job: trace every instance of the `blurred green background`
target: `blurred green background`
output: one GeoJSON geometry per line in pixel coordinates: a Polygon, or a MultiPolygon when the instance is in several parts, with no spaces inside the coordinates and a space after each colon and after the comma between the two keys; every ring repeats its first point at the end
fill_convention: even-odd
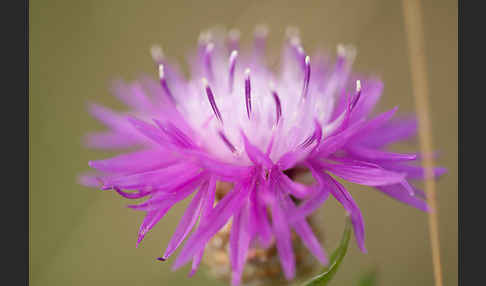
{"type": "MultiPolygon", "coordinates": [[[[132,81],[142,74],[157,75],[148,49],[155,43],[161,44],[167,56],[182,62],[188,50],[194,48],[200,31],[218,24],[241,29],[243,42],[249,45],[255,24],[266,23],[270,28],[269,55],[276,55],[287,25],[300,27],[304,46],[309,50],[319,47],[332,51],[338,43],[353,43],[358,49],[355,70],[380,76],[385,84],[384,95],[377,109],[382,110],[399,104],[399,112],[412,112],[414,107],[401,2],[384,0],[346,1],[112,1],[38,0],[30,2],[30,95],[29,99],[30,151],[30,285],[191,285],[224,285],[207,277],[203,268],[191,279],[187,278],[188,268],[175,272],[170,271],[171,261],[162,264],[154,259],[163,252],[185,205],[179,205],[151,231],[139,248],[135,248],[136,236],[143,214],[125,208],[127,202],[113,193],[86,188],[77,184],[75,175],[88,169],[87,160],[103,158],[113,154],[85,149],[81,144],[83,133],[104,128],[86,113],[86,103],[95,101],[116,108],[122,106],[109,94],[110,81],[118,77],[132,81]]],[[[449,173],[438,182],[441,251],[445,285],[457,285],[457,191],[458,135],[457,119],[457,0],[423,1],[427,62],[430,84],[433,132],[435,147],[441,154],[438,163],[448,168],[449,173]]],[[[434,285],[426,214],[396,202],[370,189],[353,186],[350,190],[362,209],[366,225],[368,254],[361,254],[353,242],[333,285],[355,285],[360,275],[375,267],[379,271],[379,285],[434,285]]],[[[336,245],[343,228],[343,210],[331,199],[322,207],[326,233],[325,246],[329,249],[336,245]]]]}

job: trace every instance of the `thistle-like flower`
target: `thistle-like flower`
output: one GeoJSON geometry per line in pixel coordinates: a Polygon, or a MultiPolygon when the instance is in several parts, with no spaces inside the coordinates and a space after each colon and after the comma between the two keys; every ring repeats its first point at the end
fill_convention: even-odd
{"type": "MultiPolygon", "coordinates": [[[[409,163],[417,159],[416,154],[401,154],[383,150],[389,144],[406,139],[416,132],[416,121],[410,118],[392,119],[397,107],[373,117],[371,112],[382,92],[382,83],[377,79],[351,74],[351,65],[355,54],[352,48],[339,46],[334,64],[318,54],[310,56],[303,48],[297,33],[290,29],[282,53],[280,71],[274,72],[265,64],[264,55],[267,30],[261,27],[257,29],[252,53],[244,53],[239,50],[238,33],[232,30],[226,38],[214,32],[201,34],[196,53],[190,58],[191,79],[185,79],[176,66],[166,61],[159,47],[152,48],[152,55],[158,67],[159,80],[145,78],[130,84],[116,83],[115,95],[132,109],[126,113],[119,113],[98,105],[90,106],[91,114],[111,128],[106,132],[88,134],[87,144],[94,148],[119,149],[137,146],[140,150],[127,152],[110,159],[89,162],[89,166],[97,170],[97,174],[83,177],[83,183],[114,191],[128,199],[148,198],[143,203],[128,206],[147,213],[138,233],[137,247],[148,231],[177,203],[195,193],[160,261],[168,259],[194,229],[175,261],[174,268],[178,268],[192,260],[192,274],[198,268],[206,246],[212,237],[230,223],[229,252],[233,285],[239,285],[249,250],[275,245],[284,275],[289,280],[295,276],[295,259],[291,235],[292,229],[308,250],[323,264],[327,264],[327,255],[306,219],[332,195],[351,216],[357,245],[365,253],[365,235],[362,215],[351,195],[332,175],[357,184],[375,187],[378,191],[421,210],[428,210],[422,192],[411,185],[408,180],[423,179],[423,169],[409,163]],[[307,185],[294,181],[288,173],[297,170],[309,171],[315,180],[314,184],[307,185]],[[218,182],[224,182],[233,187],[215,200],[218,182]]],[[[445,171],[437,167],[436,174],[445,171]]]]}

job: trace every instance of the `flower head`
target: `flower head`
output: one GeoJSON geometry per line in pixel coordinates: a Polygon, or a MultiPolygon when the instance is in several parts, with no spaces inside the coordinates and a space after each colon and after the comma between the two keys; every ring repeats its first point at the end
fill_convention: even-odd
{"type": "Polygon", "coordinates": [[[201,34],[196,53],[190,57],[190,79],[184,78],[176,66],[165,59],[159,47],[152,48],[152,55],[158,66],[159,80],[145,78],[130,84],[116,83],[115,95],[132,109],[123,114],[95,104],[90,107],[91,113],[109,127],[109,131],[89,134],[86,141],[90,147],[116,149],[138,146],[138,151],[127,152],[109,159],[88,162],[90,166],[98,171],[96,175],[83,177],[84,184],[100,185],[102,190],[113,190],[127,199],[147,198],[144,202],[128,207],[146,212],[138,237],[137,246],[151,228],[177,203],[194,194],[161,260],[167,260],[195,228],[173,265],[176,269],[192,260],[192,273],[197,269],[208,241],[231,221],[229,248],[233,285],[239,285],[249,249],[257,246],[264,248],[275,243],[285,277],[291,280],[295,274],[295,261],[291,237],[292,229],[312,254],[323,264],[327,264],[327,255],[306,220],[331,194],[351,216],[358,247],[365,252],[364,226],[361,212],[349,192],[332,175],[357,184],[375,187],[378,191],[421,210],[428,210],[422,192],[409,184],[409,179],[423,179],[423,169],[409,163],[417,159],[417,155],[395,153],[384,150],[389,144],[406,139],[416,133],[415,119],[393,119],[395,108],[373,117],[371,112],[382,92],[382,83],[377,79],[351,74],[351,66],[355,53],[351,47],[339,46],[334,64],[318,54],[310,56],[303,48],[297,33],[290,29],[283,49],[279,72],[272,71],[264,62],[266,28],[259,27],[255,36],[253,52],[245,53],[239,50],[238,33],[232,30],[227,37],[213,32],[201,34]],[[308,170],[316,181],[308,186],[294,181],[288,172],[297,168],[308,170]],[[233,187],[219,200],[215,200],[217,182],[227,182],[233,187]]]}

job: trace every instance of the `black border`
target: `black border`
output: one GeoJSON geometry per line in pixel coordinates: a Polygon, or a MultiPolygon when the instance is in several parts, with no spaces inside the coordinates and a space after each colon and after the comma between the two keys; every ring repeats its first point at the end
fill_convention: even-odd
{"type": "Polygon", "coordinates": [[[1,45],[2,49],[1,81],[2,103],[2,131],[1,142],[7,146],[2,149],[2,199],[1,214],[2,254],[3,270],[0,285],[29,285],[29,196],[29,164],[28,118],[29,103],[28,99],[29,69],[29,21],[28,0],[19,1],[6,1],[2,3],[0,22],[2,33],[1,45]]]}
{"type": "Polygon", "coordinates": [[[484,158],[486,142],[483,138],[485,131],[485,92],[486,76],[485,70],[486,62],[485,58],[486,46],[484,42],[484,32],[485,22],[484,9],[481,1],[474,1],[460,0],[458,8],[459,25],[458,36],[459,43],[458,50],[458,84],[459,92],[458,96],[459,114],[459,148],[458,197],[459,207],[458,246],[459,252],[458,271],[459,285],[486,285],[486,280],[484,276],[485,242],[484,230],[485,226],[486,190],[484,182],[485,174],[484,158]],[[470,134],[471,138],[466,140],[465,134],[470,134]]]}
{"type": "MultiPolygon", "coordinates": [[[[2,244],[7,256],[2,257],[7,266],[2,277],[2,285],[28,285],[29,279],[29,188],[29,170],[28,166],[29,146],[28,139],[29,103],[28,99],[29,67],[29,0],[23,1],[10,1],[2,7],[3,14],[0,21],[3,30],[2,53],[4,61],[2,71],[3,110],[2,114],[4,130],[3,143],[10,144],[3,150],[5,155],[3,165],[8,173],[3,173],[4,183],[10,184],[3,188],[4,194],[2,212],[3,216],[2,237],[7,241],[2,244]]],[[[482,109],[486,106],[481,103],[485,97],[485,66],[484,55],[486,49],[482,43],[484,39],[484,8],[471,6],[482,2],[458,0],[458,100],[459,128],[458,132],[459,156],[458,190],[459,218],[458,244],[459,248],[459,285],[480,285],[486,283],[483,277],[484,253],[484,240],[481,234],[484,227],[484,195],[486,191],[481,181],[473,182],[484,177],[482,164],[476,166],[465,158],[464,149],[470,150],[471,156],[480,159],[484,156],[484,146],[482,139],[485,113],[482,109]],[[464,139],[464,129],[469,129],[477,136],[466,143],[464,139]],[[465,229],[469,229],[471,233],[465,236],[465,229]],[[468,2],[468,6],[465,10],[464,2],[468,2]],[[466,165],[468,172],[463,172],[466,165]],[[479,110],[472,110],[475,106],[479,110]],[[473,230],[478,231],[472,235],[473,230]]],[[[446,284],[452,285],[451,281],[445,281],[446,284]]]]}

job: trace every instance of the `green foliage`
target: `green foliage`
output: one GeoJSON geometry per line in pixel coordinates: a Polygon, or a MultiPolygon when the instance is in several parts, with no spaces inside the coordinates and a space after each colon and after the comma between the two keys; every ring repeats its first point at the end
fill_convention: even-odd
{"type": "MultiPolygon", "coordinates": [[[[347,251],[348,245],[350,240],[351,232],[351,222],[349,217],[347,217],[346,220],[344,233],[343,233],[339,247],[332,253],[328,266],[323,269],[322,273],[311,279],[304,284],[304,286],[323,286],[328,285],[334,276],[342,261],[347,251]]],[[[370,286],[374,284],[360,284],[360,286],[370,286]]]]}

